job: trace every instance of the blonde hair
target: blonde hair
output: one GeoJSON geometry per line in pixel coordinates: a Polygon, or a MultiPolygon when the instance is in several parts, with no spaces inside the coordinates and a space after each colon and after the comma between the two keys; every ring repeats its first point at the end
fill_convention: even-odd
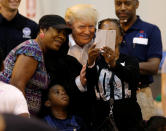
{"type": "Polygon", "coordinates": [[[92,7],[94,6],[87,4],[77,4],[79,5],[75,5],[67,9],[65,15],[65,19],[68,24],[72,24],[74,22],[72,21],[80,20],[78,21],[82,20],[86,20],[93,21],[96,25],[98,18],[98,14],[96,9],[92,7]]]}

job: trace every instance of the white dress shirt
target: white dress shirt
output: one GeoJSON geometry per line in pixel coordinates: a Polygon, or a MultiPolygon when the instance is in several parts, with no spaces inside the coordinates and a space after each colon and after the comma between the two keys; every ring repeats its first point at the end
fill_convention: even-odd
{"type": "MultiPolygon", "coordinates": [[[[88,50],[93,43],[93,39],[90,43],[87,44],[82,47],[81,47],[78,45],[77,45],[72,36],[72,34],[70,34],[69,37],[69,48],[68,55],[70,55],[74,57],[83,65],[85,65],[87,63],[88,57],[88,50]]],[[[83,86],[82,85],[80,80],[80,76],[78,76],[75,78],[75,82],[78,88],[81,92],[83,92],[87,91],[87,88],[83,86]]]]}
{"type": "Polygon", "coordinates": [[[89,43],[85,45],[82,47],[81,47],[77,44],[76,43],[73,38],[71,33],[69,36],[69,48],[68,55],[70,55],[74,57],[83,65],[87,63],[88,57],[88,51],[89,47],[93,44],[93,40],[89,43]]]}

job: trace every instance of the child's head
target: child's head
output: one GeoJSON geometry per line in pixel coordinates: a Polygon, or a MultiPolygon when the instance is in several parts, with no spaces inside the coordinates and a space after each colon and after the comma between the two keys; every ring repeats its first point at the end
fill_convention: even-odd
{"type": "Polygon", "coordinates": [[[39,111],[38,117],[41,118],[45,117],[47,115],[52,114],[52,111],[55,110],[67,111],[66,109],[68,108],[69,104],[69,98],[68,94],[67,94],[65,89],[65,85],[61,84],[63,83],[59,83],[52,81],[51,82],[48,88],[49,89],[43,90],[42,91],[42,96],[40,112],[39,111]]]}
{"type": "Polygon", "coordinates": [[[123,34],[124,34],[119,22],[119,20],[115,19],[108,18],[106,19],[101,20],[98,24],[98,29],[107,30],[115,30],[116,32],[116,36],[115,51],[116,59],[118,59],[120,51],[119,53],[119,47],[121,43],[123,38],[123,34]]]}
{"type": "Polygon", "coordinates": [[[42,100],[40,112],[39,111],[38,117],[42,118],[49,114],[52,114],[52,111],[57,109],[60,110],[66,110],[67,107],[68,109],[69,103],[69,97],[66,92],[65,90],[65,86],[63,84],[59,83],[51,82],[48,88],[48,89],[42,91],[42,100]]]}
{"type": "Polygon", "coordinates": [[[163,116],[154,116],[150,118],[147,122],[147,131],[166,131],[166,118],[163,116]]]}
{"type": "Polygon", "coordinates": [[[120,23],[118,19],[108,18],[106,19],[102,19],[104,20],[99,21],[98,25],[98,29],[109,30],[116,30],[117,37],[118,36],[123,37],[124,33],[122,27],[121,29],[120,23]]]}
{"type": "Polygon", "coordinates": [[[58,84],[53,84],[55,85],[51,85],[48,92],[47,99],[45,102],[45,106],[49,108],[56,107],[64,109],[65,108],[69,105],[69,97],[66,92],[66,91],[62,85],[58,84]]]}

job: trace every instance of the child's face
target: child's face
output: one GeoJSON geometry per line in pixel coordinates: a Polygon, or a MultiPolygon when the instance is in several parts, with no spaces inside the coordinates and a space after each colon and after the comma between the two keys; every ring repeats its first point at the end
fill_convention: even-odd
{"type": "Polygon", "coordinates": [[[69,105],[69,97],[66,92],[64,88],[65,87],[63,87],[60,85],[54,85],[54,87],[53,85],[49,91],[49,97],[48,95],[50,103],[52,107],[55,106],[60,106],[65,107],[69,105]]]}
{"type": "Polygon", "coordinates": [[[116,32],[116,39],[120,39],[118,38],[121,37],[119,28],[117,26],[114,22],[106,21],[104,22],[103,22],[100,29],[107,30],[115,30],[116,32]]]}
{"type": "Polygon", "coordinates": [[[115,51],[116,56],[119,56],[119,44],[120,44],[122,40],[122,35],[121,37],[120,31],[116,24],[112,22],[108,21],[104,21],[106,22],[103,22],[100,29],[107,30],[116,30],[116,38],[115,51]]]}

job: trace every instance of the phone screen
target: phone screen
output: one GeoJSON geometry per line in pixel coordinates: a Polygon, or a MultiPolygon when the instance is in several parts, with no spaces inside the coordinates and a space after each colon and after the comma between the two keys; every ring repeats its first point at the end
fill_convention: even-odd
{"type": "Polygon", "coordinates": [[[116,36],[116,30],[104,30],[98,29],[96,32],[96,39],[95,37],[96,48],[101,48],[105,46],[110,47],[114,52],[115,48],[116,36]]]}

